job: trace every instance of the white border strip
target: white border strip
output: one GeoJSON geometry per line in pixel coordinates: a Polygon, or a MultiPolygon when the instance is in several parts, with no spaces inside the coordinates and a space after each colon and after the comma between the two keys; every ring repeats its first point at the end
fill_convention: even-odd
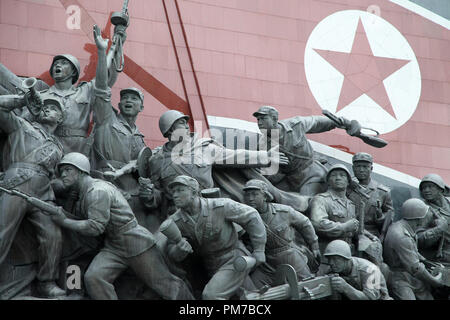
{"type": "MultiPolygon", "coordinates": [[[[244,120],[208,115],[208,122],[211,127],[216,127],[229,128],[241,130],[245,130],[251,132],[260,133],[256,122],[252,122],[244,120]]],[[[373,166],[373,172],[387,177],[394,180],[404,183],[417,189],[421,180],[417,178],[385,166],[374,163],[373,166]]],[[[352,163],[352,155],[348,153],[311,140],[309,140],[315,151],[316,151],[325,155],[350,164],[352,163]]]]}
{"type": "Polygon", "coordinates": [[[421,6],[417,4],[407,0],[389,0],[389,1],[405,8],[431,21],[444,27],[449,30],[450,30],[450,20],[447,19],[421,6]]]}

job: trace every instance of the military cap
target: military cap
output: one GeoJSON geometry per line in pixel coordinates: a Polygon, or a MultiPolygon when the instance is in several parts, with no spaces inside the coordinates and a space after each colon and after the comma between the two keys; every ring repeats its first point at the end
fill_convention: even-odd
{"type": "Polygon", "coordinates": [[[370,154],[362,152],[358,152],[360,153],[356,153],[352,158],[352,161],[353,163],[357,161],[364,161],[368,162],[373,163],[373,158],[370,154]]]}
{"type": "Polygon", "coordinates": [[[274,115],[278,117],[278,113],[277,109],[271,106],[261,106],[257,111],[253,113],[253,116],[256,117],[263,115],[274,115]]]}
{"type": "Polygon", "coordinates": [[[59,98],[52,96],[51,96],[44,94],[42,98],[43,98],[43,106],[51,104],[55,105],[59,108],[62,113],[62,116],[64,120],[66,116],[66,111],[61,100],[59,98]]]}
{"type": "Polygon", "coordinates": [[[255,179],[251,179],[253,180],[249,180],[245,185],[243,189],[243,191],[252,190],[259,190],[264,193],[267,197],[269,202],[273,201],[273,195],[269,192],[267,184],[263,181],[255,179]]]}
{"type": "Polygon", "coordinates": [[[142,104],[144,101],[144,96],[142,92],[139,89],[132,87],[129,88],[121,89],[120,94],[121,99],[122,97],[125,93],[133,93],[137,95],[138,95],[141,100],[142,104]]]}
{"type": "Polygon", "coordinates": [[[168,187],[171,189],[176,185],[183,185],[187,186],[191,188],[196,192],[198,192],[200,188],[199,189],[199,184],[196,179],[193,178],[185,175],[179,175],[181,176],[177,176],[173,181],[169,183],[168,187]]]}

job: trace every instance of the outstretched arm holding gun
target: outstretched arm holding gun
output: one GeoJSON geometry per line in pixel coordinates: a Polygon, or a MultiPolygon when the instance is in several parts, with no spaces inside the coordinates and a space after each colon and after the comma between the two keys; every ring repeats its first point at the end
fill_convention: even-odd
{"type": "Polygon", "coordinates": [[[62,208],[51,203],[47,202],[35,197],[30,196],[22,192],[15,189],[7,189],[0,186],[0,191],[2,191],[12,195],[20,197],[24,199],[30,204],[38,208],[45,214],[49,215],[55,223],[63,227],[68,228],[81,233],[82,234],[90,236],[95,235],[85,230],[90,230],[86,226],[89,222],[69,213],[62,208]]]}

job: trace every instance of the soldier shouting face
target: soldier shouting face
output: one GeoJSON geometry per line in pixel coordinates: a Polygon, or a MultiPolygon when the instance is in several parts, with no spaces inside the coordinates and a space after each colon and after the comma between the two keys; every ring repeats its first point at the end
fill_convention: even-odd
{"type": "Polygon", "coordinates": [[[52,77],[55,81],[59,81],[64,80],[73,76],[75,71],[75,69],[70,61],[64,58],[56,59],[52,66],[52,71],[51,75],[52,77]]]}
{"type": "Polygon", "coordinates": [[[122,115],[129,117],[136,117],[143,109],[143,105],[142,101],[140,97],[137,93],[129,92],[124,92],[121,96],[121,98],[119,104],[119,108],[122,115]]]}

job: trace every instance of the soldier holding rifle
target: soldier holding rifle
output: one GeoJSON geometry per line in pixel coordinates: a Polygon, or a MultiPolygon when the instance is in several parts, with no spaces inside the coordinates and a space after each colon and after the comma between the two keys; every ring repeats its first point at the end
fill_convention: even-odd
{"type": "Polygon", "coordinates": [[[170,272],[162,255],[157,246],[153,235],[146,229],[139,225],[128,203],[119,190],[109,182],[93,178],[89,175],[90,169],[89,159],[80,153],[69,153],[58,163],[58,171],[66,189],[76,189],[80,195],[80,205],[81,213],[84,219],[80,220],[71,219],[62,209],[57,210],[47,210],[57,224],[86,236],[97,236],[105,233],[104,246],[90,264],[84,278],[87,291],[92,299],[118,299],[113,285],[118,276],[128,268],[132,269],[138,278],[155,291],[164,299],[192,299],[193,297],[185,282],[170,272]]]}
{"type": "MultiPolygon", "coordinates": [[[[0,124],[3,130],[8,136],[3,155],[4,176],[0,182],[0,186],[6,189],[14,188],[50,203],[56,199],[51,187],[50,182],[57,164],[63,155],[63,148],[60,142],[53,135],[58,125],[64,121],[65,114],[64,109],[60,101],[53,97],[38,97],[34,100],[27,101],[42,106],[34,121],[30,122],[16,115],[12,110],[22,106],[25,101],[23,97],[12,95],[0,96],[0,124]]],[[[37,291],[40,296],[51,298],[65,295],[65,291],[57,286],[55,280],[59,277],[58,270],[62,249],[61,231],[57,225],[39,209],[30,205],[23,199],[3,192],[0,197],[0,265],[4,261],[10,249],[23,218],[28,219],[36,231],[37,241],[39,245],[38,256],[37,291]]]]}

